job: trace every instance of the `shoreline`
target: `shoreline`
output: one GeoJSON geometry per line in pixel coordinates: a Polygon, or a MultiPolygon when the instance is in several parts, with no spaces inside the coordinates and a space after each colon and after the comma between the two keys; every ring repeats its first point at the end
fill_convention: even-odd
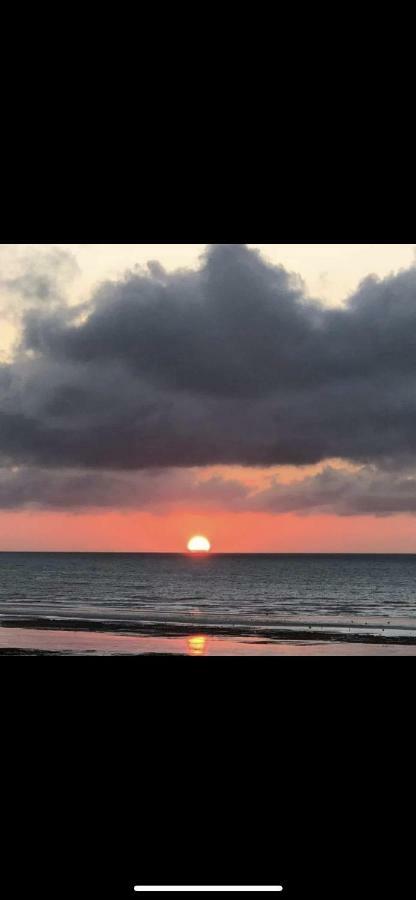
{"type": "Polygon", "coordinates": [[[416,638],[411,636],[388,637],[365,635],[355,635],[298,631],[293,630],[250,633],[240,627],[239,632],[215,629],[202,629],[197,626],[170,626],[162,629],[161,625],[137,625],[133,630],[124,623],[117,628],[109,628],[109,623],[98,623],[66,621],[55,622],[30,619],[25,622],[0,622],[0,656],[114,656],[135,657],[274,656],[416,656],[416,638]]]}
{"type": "Polygon", "coordinates": [[[0,620],[0,637],[5,628],[21,631],[31,631],[63,633],[111,634],[115,636],[122,636],[172,638],[186,638],[202,634],[212,638],[232,638],[237,640],[254,639],[268,643],[292,640],[306,643],[319,641],[325,643],[372,644],[384,646],[416,646],[416,629],[394,622],[376,625],[372,622],[354,623],[339,622],[333,623],[314,622],[310,625],[300,621],[283,621],[278,624],[231,622],[210,622],[201,617],[200,621],[189,621],[185,622],[148,620],[93,620],[95,619],[21,616],[17,617],[3,616],[0,620]]]}

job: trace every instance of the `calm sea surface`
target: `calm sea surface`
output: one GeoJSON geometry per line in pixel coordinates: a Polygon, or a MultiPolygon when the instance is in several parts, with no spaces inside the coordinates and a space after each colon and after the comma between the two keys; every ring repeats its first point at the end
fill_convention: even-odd
{"type": "Polygon", "coordinates": [[[385,617],[411,619],[416,616],[416,556],[371,555],[359,556],[214,555],[205,558],[176,555],[20,554],[0,553],[0,617],[25,616],[79,617],[105,621],[141,618],[158,621],[219,621],[253,622],[295,616],[315,619],[324,616],[347,618],[385,617]]]}

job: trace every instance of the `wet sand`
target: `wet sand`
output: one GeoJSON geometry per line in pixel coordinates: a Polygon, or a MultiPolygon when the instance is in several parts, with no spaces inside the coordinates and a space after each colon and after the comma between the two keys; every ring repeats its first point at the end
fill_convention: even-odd
{"type": "Polygon", "coordinates": [[[237,641],[254,638],[266,642],[336,642],[412,646],[416,646],[416,622],[414,618],[361,617],[299,616],[256,618],[220,616],[208,617],[197,612],[174,617],[140,613],[136,615],[121,613],[117,617],[93,618],[90,612],[80,611],[76,617],[69,612],[58,616],[45,609],[41,615],[35,616],[19,611],[13,615],[5,611],[0,618],[0,629],[12,629],[38,631],[70,632],[126,636],[167,638],[184,637],[199,635],[221,639],[229,638],[237,641]]]}
{"type": "Polygon", "coordinates": [[[209,635],[199,633],[166,636],[156,635],[134,635],[100,631],[74,630],[46,628],[26,628],[0,627],[0,656],[78,655],[85,656],[179,656],[186,657],[247,656],[416,656],[416,644],[385,642],[374,642],[339,640],[318,640],[314,638],[290,640],[286,637],[278,640],[255,637],[236,637],[209,635]]]}
{"type": "Polygon", "coordinates": [[[15,608],[14,613],[4,612],[0,619],[0,655],[122,655],[243,656],[416,656],[416,624],[414,618],[299,616],[273,617],[250,619],[238,616],[232,618],[218,615],[207,617],[199,611],[180,617],[156,616],[151,613],[121,614],[116,618],[93,618],[90,611],[82,610],[76,618],[70,609],[63,615],[55,616],[45,609],[35,617],[15,608]]]}

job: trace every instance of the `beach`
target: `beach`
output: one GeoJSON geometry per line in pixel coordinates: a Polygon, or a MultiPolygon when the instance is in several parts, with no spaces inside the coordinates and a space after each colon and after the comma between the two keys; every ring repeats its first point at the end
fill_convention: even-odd
{"type": "Polygon", "coordinates": [[[370,632],[362,633],[362,629],[337,625],[322,632],[322,625],[312,625],[305,631],[305,625],[291,623],[285,627],[256,626],[256,634],[248,634],[248,628],[236,625],[209,627],[204,631],[195,624],[186,626],[172,623],[168,626],[155,623],[94,623],[86,621],[59,622],[32,620],[13,622],[9,620],[0,624],[0,656],[38,655],[79,656],[168,656],[190,657],[251,656],[416,656],[416,636],[403,626],[400,634],[398,627],[380,633],[370,632]]]}

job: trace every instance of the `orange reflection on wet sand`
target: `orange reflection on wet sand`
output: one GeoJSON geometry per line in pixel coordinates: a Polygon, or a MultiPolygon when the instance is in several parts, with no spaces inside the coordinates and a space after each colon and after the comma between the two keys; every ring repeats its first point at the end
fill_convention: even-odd
{"type": "Polygon", "coordinates": [[[255,638],[233,638],[196,635],[188,637],[140,636],[106,633],[26,629],[0,627],[0,656],[10,648],[14,648],[14,652],[51,652],[81,655],[179,655],[216,657],[221,656],[360,656],[416,656],[416,645],[392,644],[339,643],[332,641],[266,641],[255,638]]]}
{"type": "Polygon", "coordinates": [[[187,641],[188,651],[189,655],[194,656],[204,656],[206,652],[207,644],[207,638],[203,636],[199,635],[197,636],[189,637],[187,641]]]}

